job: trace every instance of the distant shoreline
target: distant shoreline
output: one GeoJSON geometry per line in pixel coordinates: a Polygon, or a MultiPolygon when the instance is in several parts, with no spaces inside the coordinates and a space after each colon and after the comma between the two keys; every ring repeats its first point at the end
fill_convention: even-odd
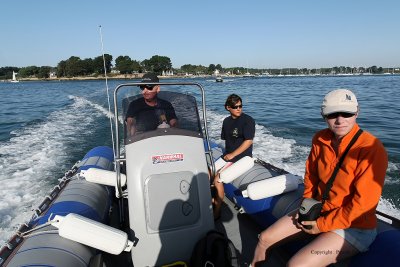
{"type": "MultiPolygon", "coordinates": [[[[246,78],[250,79],[255,78],[282,78],[321,77],[357,77],[364,76],[362,77],[379,76],[399,76],[400,74],[394,73],[384,73],[380,74],[343,74],[327,75],[323,74],[317,75],[263,75],[247,77],[242,75],[219,75],[223,78],[246,78]]],[[[17,80],[21,82],[28,81],[87,81],[94,80],[92,81],[101,80],[105,80],[106,78],[102,76],[92,77],[94,76],[79,76],[75,77],[66,78],[68,77],[54,78],[47,78],[43,79],[37,78],[26,78],[17,80]]],[[[193,75],[184,76],[180,75],[174,75],[170,76],[157,76],[161,79],[180,79],[201,78],[205,78],[214,79],[217,77],[214,75],[199,75],[201,76],[193,75]]],[[[111,80],[140,80],[143,74],[116,75],[112,75],[106,77],[111,80]]],[[[0,83],[5,82],[11,82],[11,80],[0,80],[0,83]]]]}
{"type": "MultiPolygon", "coordinates": [[[[44,79],[38,78],[22,78],[17,81],[70,81],[93,80],[103,80],[107,79],[103,76],[96,76],[98,77],[90,76],[78,76],[76,77],[71,77],[49,78],[42,78],[44,79]]],[[[138,79],[140,80],[143,75],[143,74],[114,75],[110,75],[106,78],[112,80],[117,79],[119,80],[124,79],[129,80],[134,79],[138,79]]],[[[198,76],[184,76],[174,75],[172,76],[157,76],[161,79],[170,79],[183,78],[187,78],[200,77],[198,76]]],[[[0,82],[9,82],[12,80],[0,80],[0,82]]],[[[205,76],[200,76],[202,77],[214,77],[211,75],[203,75],[205,76]]]]}

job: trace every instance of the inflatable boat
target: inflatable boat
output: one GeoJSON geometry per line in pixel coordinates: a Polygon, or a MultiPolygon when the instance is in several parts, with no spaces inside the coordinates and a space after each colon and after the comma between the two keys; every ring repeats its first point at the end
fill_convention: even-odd
{"type": "MultiPolygon", "coordinates": [[[[0,266],[187,266],[196,243],[211,230],[216,229],[224,233],[234,244],[240,255],[242,266],[249,266],[257,240],[257,234],[285,214],[299,206],[302,196],[303,187],[301,178],[265,162],[260,159],[245,158],[220,173],[221,180],[224,184],[226,196],[220,221],[213,220],[209,175],[218,169],[217,163],[224,150],[209,139],[204,88],[198,83],[159,83],[163,88],[158,97],[171,103],[179,120],[179,127],[160,127],[146,131],[136,131],[133,135],[127,129],[124,116],[130,104],[141,97],[138,87],[141,83],[120,84],[114,91],[114,133],[113,148],[101,146],[92,149],[61,178],[59,183],[44,199],[28,222],[22,225],[0,250],[0,266]],[[201,98],[201,106],[197,106],[196,95],[201,98]],[[167,87],[175,90],[164,91],[167,87]]],[[[400,229],[399,220],[380,213],[377,238],[367,252],[359,254],[342,264],[349,266],[393,266],[400,254],[400,229]]],[[[300,247],[300,242],[275,248],[265,266],[284,266],[288,258],[300,247]]]]}

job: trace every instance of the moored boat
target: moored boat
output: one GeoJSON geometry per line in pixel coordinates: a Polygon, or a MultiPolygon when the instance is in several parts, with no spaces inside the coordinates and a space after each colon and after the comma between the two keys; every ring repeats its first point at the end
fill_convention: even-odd
{"type": "Polygon", "coordinates": [[[247,78],[251,78],[255,77],[255,74],[251,74],[251,73],[247,71],[246,73],[242,75],[242,77],[247,78]]]}

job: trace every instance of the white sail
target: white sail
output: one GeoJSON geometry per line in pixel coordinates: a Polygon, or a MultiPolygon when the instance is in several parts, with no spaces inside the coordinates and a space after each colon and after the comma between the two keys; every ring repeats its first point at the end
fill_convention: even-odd
{"type": "Polygon", "coordinates": [[[16,74],[18,74],[13,71],[13,76],[11,82],[15,82],[13,83],[18,82],[19,82],[16,78],[16,74]]]}

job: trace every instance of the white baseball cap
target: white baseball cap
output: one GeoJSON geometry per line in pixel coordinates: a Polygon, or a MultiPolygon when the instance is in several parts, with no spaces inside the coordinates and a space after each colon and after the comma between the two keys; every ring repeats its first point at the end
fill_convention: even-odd
{"type": "Polygon", "coordinates": [[[344,112],[354,114],[356,114],[358,110],[358,103],[356,97],[354,93],[347,89],[337,89],[328,93],[324,98],[321,107],[321,114],[325,116],[333,113],[340,112],[344,112]]]}

